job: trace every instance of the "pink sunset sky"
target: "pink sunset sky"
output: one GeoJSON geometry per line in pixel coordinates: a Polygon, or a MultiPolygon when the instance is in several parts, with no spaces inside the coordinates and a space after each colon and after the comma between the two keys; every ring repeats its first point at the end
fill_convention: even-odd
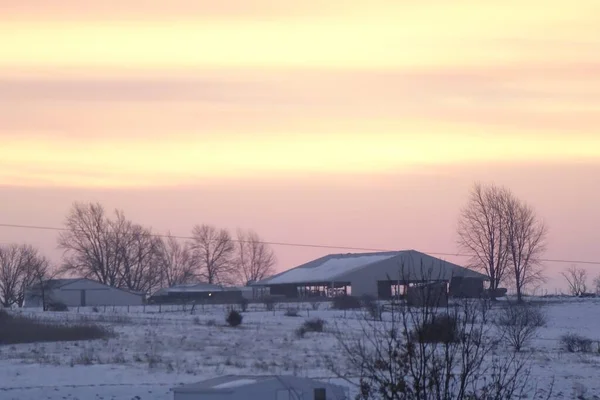
{"type": "MultiPolygon", "coordinates": [[[[230,229],[253,228],[267,241],[384,249],[413,249],[435,253],[457,253],[456,228],[459,211],[475,181],[505,185],[534,207],[550,228],[547,259],[599,261],[586,266],[591,277],[600,274],[600,27],[600,2],[596,0],[458,0],[386,1],[182,0],[162,1],[0,0],[0,179],[0,223],[60,227],[72,201],[99,201],[108,208],[122,208],[128,217],[159,232],[187,236],[195,223],[206,223],[230,229]]],[[[27,242],[38,246],[50,257],[59,262],[55,231],[0,227],[0,243],[27,242]]],[[[280,271],[336,250],[275,245],[280,271]]],[[[548,262],[548,291],[564,288],[559,272],[573,263],[548,262]]],[[[460,264],[465,258],[447,256],[460,264]]]]}

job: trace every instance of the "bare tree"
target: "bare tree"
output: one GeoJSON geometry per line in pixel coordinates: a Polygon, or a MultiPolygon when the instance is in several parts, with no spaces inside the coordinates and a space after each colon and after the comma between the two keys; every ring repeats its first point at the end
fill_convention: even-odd
{"type": "Polygon", "coordinates": [[[26,290],[37,282],[40,277],[44,277],[49,269],[49,263],[47,259],[39,253],[37,249],[30,245],[22,244],[10,244],[8,245],[0,245],[0,301],[3,306],[8,307],[15,305],[22,306],[24,301],[26,290]]]}
{"type": "Polygon", "coordinates": [[[594,279],[594,285],[596,294],[600,294],[600,275],[595,278],[594,279]]]}
{"type": "Polygon", "coordinates": [[[504,211],[506,202],[513,195],[505,188],[494,186],[484,186],[478,183],[472,189],[468,203],[462,210],[458,227],[458,243],[460,248],[470,256],[470,267],[480,270],[490,278],[490,290],[492,297],[495,291],[500,285],[505,277],[509,258],[506,235],[505,215],[504,211]]]}
{"type": "Polygon", "coordinates": [[[584,269],[574,265],[569,267],[566,271],[562,273],[568,284],[570,293],[574,296],[579,296],[586,293],[587,287],[587,271],[584,269]]]}
{"type": "Polygon", "coordinates": [[[97,203],[74,203],[66,219],[66,230],[59,235],[58,245],[64,252],[62,272],[79,275],[115,287],[144,292],[152,291],[160,284],[162,259],[160,239],[154,236],[151,230],[128,220],[122,211],[116,210],[112,219],[107,216],[103,207],[97,203]]]}
{"type": "Polygon", "coordinates": [[[120,282],[120,275],[118,257],[114,244],[116,239],[113,234],[111,223],[107,216],[103,206],[98,203],[74,203],[65,221],[66,230],[59,235],[58,244],[59,248],[63,250],[63,266],[62,271],[69,274],[74,273],[82,275],[83,277],[95,279],[100,282],[112,286],[118,286],[120,282]]]}
{"type": "Polygon", "coordinates": [[[192,247],[194,263],[200,274],[208,283],[213,284],[227,282],[232,278],[233,272],[232,258],[235,248],[231,236],[227,230],[223,229],[219,229],[210,225],[196,225],[192,231],[192,247]]]}
{"type": "Polygon", "coordinates": [[[169,287],[180,284],[189,283],[195,279],[192,251],[188,242],[182,243],[169,233],[160,243],[162,260],[161,277],[162,284],[169,287]]]}
{"type": "Polygon", "coordinates": [[[537,216],[531,206],[511,196],[505,204],[506,230],[507,245],[509,253],[509,262],[511,269],[511,273],[517,293],[517,298],[518,302],[522,302],[523,289],[527,286],[544,280],[543,272],[541,268],[541,257],[546,248],[547,230],[546,226],[537,216]]]}
{"type": "Polygon", "coordinates": [[[24,301],[32,301],[37,303],[38,299],[44,311],[48,310],[51,305],[56,304],[51,294],[54,287],[58,282],[54,279],[59,273],[58,269],[51,268],[47,259],[42,258],[39,263],[33,264],[28,271],[24,293],[25,295],[24,301]]]}
{"type": "Polygon", "coordinates": [[[252,281],[259,281],[273,274],[276,262],[276,258],[272,249],[263,241],[257,233],[251,230],[248,231],[238,230],[237,234],[236,253],[235,265],[241,281],[246,284],[252,281]]]}
{"type": "Polygon", "coordinates": [[[151,230],[126,220],[122,214],[118,214],[117,226],[114,230],[119,236],[115,244],[115,250],[118,255],[120,275],[121,277],[120,286],[136,292],[150,293],[157,289],[161,282],[162,265],[161,240],[152,234],[151,230]]]}

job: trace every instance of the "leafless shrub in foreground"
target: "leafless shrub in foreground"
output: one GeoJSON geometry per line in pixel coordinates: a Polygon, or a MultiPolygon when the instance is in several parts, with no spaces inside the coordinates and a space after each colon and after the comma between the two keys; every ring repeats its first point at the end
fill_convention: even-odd
{"type": "Polygon", "coordinates": [[[339,351],[343,354],[345,362],[341,365],[331,358],[325,358],[329,369],[338,376],[358,386],[360,393],[356,400],[486,400],[491,399],[506,400],[520,397],[525,394],[539,396],[537,389],[530,386],[528,380],[530,374],[527,359],[515,352],[499,355],[493,355],[499,343],[493,334],[493,329],[482,322],[478,309],[474,303],[466,301],[459,307],[436,308],[427,306],[417,307],[402,305],[394,309],[381,321],[375,321],[367,317],[360,320],[360,331],[351,333],[344,327],[338,327],[335,332],[339,351]],[[436,321],[452,321],[453,340],[429,340],[418,333],[425,326],[434,326],[436,321]]]}

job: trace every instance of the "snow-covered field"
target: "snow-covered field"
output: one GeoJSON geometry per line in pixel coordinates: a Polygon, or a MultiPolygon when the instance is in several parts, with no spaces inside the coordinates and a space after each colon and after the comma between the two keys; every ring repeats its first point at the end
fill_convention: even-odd
{"type": "MultiPolygon", "coordinates": [[[[269,312],[254,308],[244,314],[243,324],[237,328],[227,327],[224,321],[226,311],[223,306],[197,308],[194,314],[180,307],[162,308],[159,314],[157,307],[133,309],[116,308],[92,312],[89,308],[62,313],[43,313],[39,311],[22,311],[44,318],[76,320],[93,320],[113,327],[118,335],[113,339],[85,342],[42,343],[0,346],[0,400],[72,399],[141,400],[172,400],[171,387],[183,383],[194,382],[224,374],[293,374],[318,378],[341,384],[325,367],[324,355],[343,358],[334,351],[336,340],[331,332],[307,334],[304,338],[297,337],[295,331],[308,316],[323,318],[331,328],[337,326],[349,330],[357,329],[360,321],[355,312],[330,310],[323,306],[314,311],[308,304],[303,306],[299,317],[285,317],[283,308],[269,312]]],[[[553,399],[600,398],[600,354],[571,354],[562,350],[558,339],[565,333],[574,332],[600,342],[600,299],[555,299],[546,301],[548,323],[528,348],[533,364],[532,374],[539,389],[548,386],[555,378],[553,399]]]]}

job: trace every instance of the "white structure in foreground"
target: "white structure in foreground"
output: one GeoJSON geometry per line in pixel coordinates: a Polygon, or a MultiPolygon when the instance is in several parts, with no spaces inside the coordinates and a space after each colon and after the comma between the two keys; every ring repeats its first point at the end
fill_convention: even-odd
{"type": "Polygon", "coordinates": [[[69,307],[102,306],[129,306],[142,305],[144,301],[143,295],[125,290],[116,288],[85,278],[76,278],[74,279],[56,279],[45,281],[44,284],[43,296],[39,284],[27,289],[25,294],[24,307],[38,308],[43,306],[43,298],[45,298],[46,304],[55,303],[61,303],[69,307]]]}
{"type": "Polygon", "coordinates": [[[185,385],[173,389],[174,395],[174,400],[282,400],[349,400],[348,389],[341,386],[325,383],[313,379],[290,376],[236,376],[228,375],[192,384],[185,385]]]}

